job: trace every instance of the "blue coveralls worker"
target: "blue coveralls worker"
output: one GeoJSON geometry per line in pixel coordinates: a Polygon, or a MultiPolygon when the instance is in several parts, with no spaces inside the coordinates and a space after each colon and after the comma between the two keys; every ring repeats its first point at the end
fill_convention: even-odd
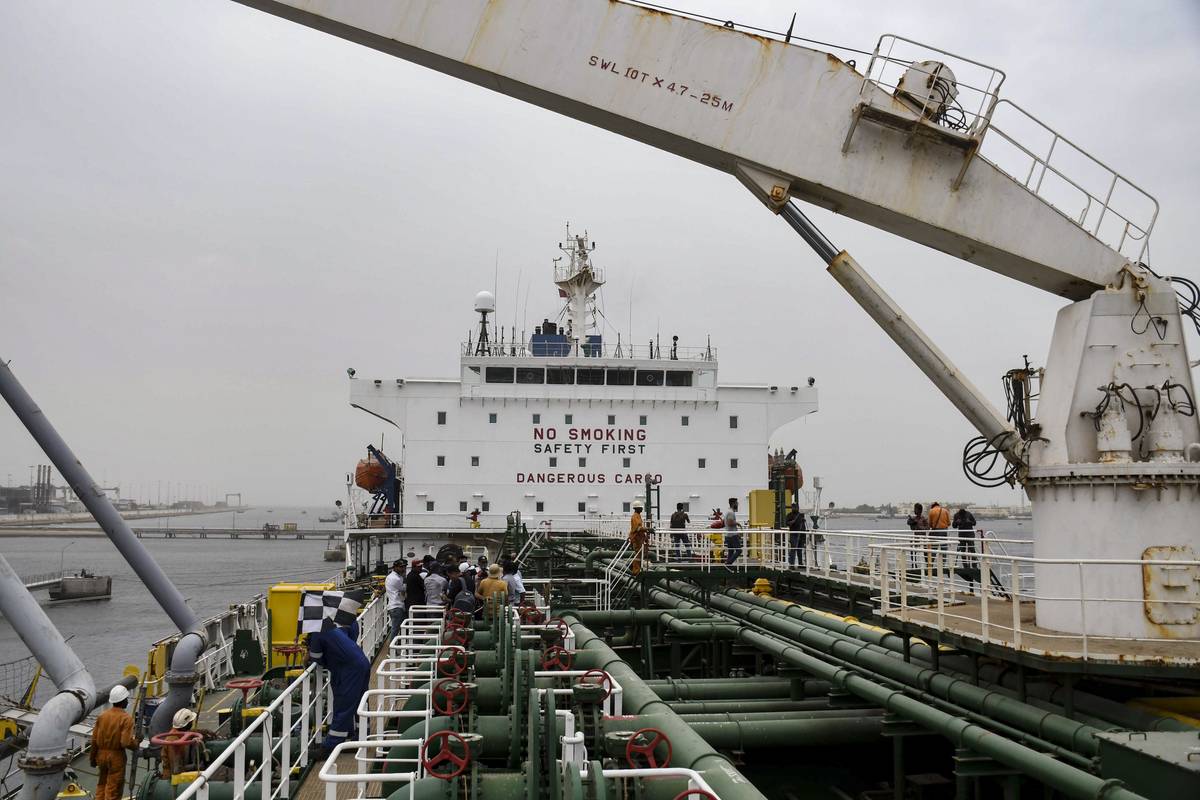
{"type": "Polygon", "coordinates": [[[357,622],[343,628],[336,626],[322,632],[309,634],[309,654],[311,659],[329,670],[333,699],[332,716],[324,746],[327,753],[357,731],[357,710],[362,697],[370,683],[370,661],[357,643],[358,627],[357,622]]]}

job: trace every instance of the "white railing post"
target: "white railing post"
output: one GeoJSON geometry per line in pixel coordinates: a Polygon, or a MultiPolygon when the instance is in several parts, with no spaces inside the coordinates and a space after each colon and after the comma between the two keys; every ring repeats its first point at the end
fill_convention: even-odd
{"type": "Polygon", "coordinates": [[[262,745],[261,777],[262,791],[261,800],[269,800],[273,794],[272,787],[272,768],[274,743],[273,728],[273,716],[268,708],[262,712],[266,719],[263,724],[262,745]]]}
{"type": "Polygon", "coordinates": [[[291,753],[292,706],[290,700],[282,705],[282,721],[281,730],[282,734],[280,758],[280,774],[279,778],[281,799],[290,797],[291,753]]]}
{"type": "Polygon", "coordinates": [[[307,671],[302,678],[301,689],[300,749],[299,756],[299,764],[305,767],[308,763],[308,756],[309,742],[312,726],[311,708],[312,698],[311,684],[313,672],[307,671]]]}
{"type": "Polygon", "coordinates": [[[237,745],[234,755],[233,782],[234,798],[242,798],[245,796],[245,779],[246,759],[245,744],[244,742],[237,745]]]}

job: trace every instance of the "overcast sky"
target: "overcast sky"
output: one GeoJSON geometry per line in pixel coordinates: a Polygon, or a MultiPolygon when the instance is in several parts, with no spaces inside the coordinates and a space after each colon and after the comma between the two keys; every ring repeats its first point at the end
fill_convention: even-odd
{"type": "MultiPolygon", "coordinates": [[[[798,449],[807,474],[823,476],[827,499],[849,504],[919,497],[1017,503],[1014,491],[974,489],[961,475],[960,452],[972,430],[825,272],[803,243],[732,178],[629,140],[223,0],[9,0],[0,5],[0,352],[92,472],[135,498],[159,480],[243,493],[249,503],[325,504],[342,495],[343,475],[382,426],[348,406],[347,366],[365,377],[457,376],[457,345],[471,325],[474,292],[491,286],[498,257],[502,322],[528,320],[529,327],[558,310],[550,263],[565,222],[588,229],[599,243],[595,262],[608,270],[604,309],[625,327],[632,290],[635,339],[677,333],[686,345],[713,336],[723,381],[791,385],[813,375],[820,390],[820,412],[779,432],[775,444],[798,449]]],[[[882,32],[902,33],[1005,69],[1005,93],[1147,189],[1162,205],[1151,252],[1158,271],[1197,276],[1193,228],[1200,219],[1197,78],[1200,73],[1200,3],[1180,2],[808,3],[760,0],[688,0],[688,8],[780,30],[797,10],[796,34],[869,49],[882,32]]],[[[845,218],[814,210],[812,216],[836,244],[849,250],[1000,408],[1000,376],[1026,353],[1042,364],[1060,299],[845,218]]],[[[21,483],[44,457],[7,408],[0,415],[0,481],[21,483]]]]}

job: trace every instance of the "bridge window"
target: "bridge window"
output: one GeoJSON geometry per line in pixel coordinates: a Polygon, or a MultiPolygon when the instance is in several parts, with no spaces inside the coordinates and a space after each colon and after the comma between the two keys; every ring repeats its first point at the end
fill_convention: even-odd
{"type": "Polygon", "coordinates": [[[546,383],[553,385],[567,385],[575,383],[575,370],[568,367],[551,367],[546,369],[546,383]]]}
{"type": "Polygon", "coordinates": [[[498,413],[489,413],[489,418],[488,420],[490,424],[495,424],[498,420],[498,413]]]}
{"type": "Polygon", "coordinates": [[[622,508],[623,508],[623,512],[627,513],[631,511],[631,503],[629,502],[624,502],[622,508]]]}
{"type": "Polygon", "coordinates": [[[662,370],[637,370],[636,375],[636,385],[641,386],[662,386],[664,381],[664,374],[662,370]]]}
{"type": "Polygon", "coordinates": [[[426,501],[426,512],[433,512],[435,508],[435,504],[434,501],[426,501]]]}
{"type": "Polygon", "coordinates": [[[564,422],[567,426],[573,424],[573,414],[566,414],[564,417],[564,422]]]}
{"type": "Polygon", "coordinates": [[[436,458],[436,465],[440,467],[445,466],[445,455],[438,455],[436,458]]]}
{"type": "Polygon", "coordinates": [[[690,371],[676,370],[668,370],[665,374],[665,385],[673,387],[689,387],[693,385],[693,373],[690,371]]]}
{"type": "Polygon", "coordinates": [[[481,506],[481,510],[484,512],[490,512],[490,501],[482,501],[481,506]]]}
{"type": "Polygon", "coordinates": [[[639,415],[639,425],[646,426],[648,422],[648,418],[647,415],[639,415]]]}
{"type": "Polygon", "coordinates": [[[515,370],[510,367],[486,367],[485,372],[485,383],[506,383],[510,384],[514,382],[514,376],[515,370]]]}
{"type": "Polygon", "coordinates": [[[605,369],[592,368],[586,369],[581,368],[576,370],[576,383],[580,385],[604,385],[605,381],[605,369]]]}
{"type": "Polygon", "coordinates": [[[730,458],[730,469],[738,469],[738,458],[730,458]]]}
{"type": "Polygon", "coordinates": [[[635,372],[633,369],[621,368],[614,368],[606,370],[606,381],[607,385],[631,386],[635,384],[635,372]]]}
{"type": "Polygon", "coordinates": [[[541,384],[545,382],[545,370],[541,368],[523,368],[516,369],[516,383],[521,384],[541,384]]]}
{"type": "Polygon", "coordinates": [[[537,501],[536,503],[535,510],[538,512],[544,512],[544,501],[537,501]]]}
{"type": "Polygon", "coordinates": [[[702,469],[706,468],[706,460],[705,458],[701,458],[699,459],[698,460],[698,468],[702,469]]]}
{"type": "Polygon", "coordinates": [[[549,457],[549,466],[553,468],[553,467],[557,467],[558,460],[557,457],[549,457]]]}
{"type": "Polygon", "coordinates": [[[584,502],[579,502],[578,505],[578,511],[581,512],[585,512],[586,508],[586,503],[584,502]]]}
{"type": "Polygon", "coordinates": [[[729,426],[732,430],[738,428],[738,418],[735,414],[729,417],[729,426]]]}
{"type": "Polygon", "coordinates": [[[579,467],[586,467],[587,461],[586,457],[581,457],[578,459],[578,463],[579,467]]]}
{"type": "Polygon", "coordinates": [[[478,467],[480,462],[479,456],[471,456],[471,467],[478,467]]]}
{"type": "Polygon", "coordinates": [[[466,512],[468,509],[468,503],[465,501],[460,501],[459,506],[459,510],[462,512],[466,512]]]}
{"type": "Polygon", "coordinates": [[[437,411],[437,425],[447,425],[447,411],[437,411]]]}
{"type": "Polygon", "coordinates": [[[625,457],[623,460],[623,468],[631,468],[631,458],[625,457]]]}
{"type": "Polygon", "coordinates": [[[536,425],[540,424],[541,419],[541,415],[536,413],[532,415],[532,424],[536,425]]]}
{"type": "Polygon", "coordinates": [[[681,417],[681,426],[688,427],[690,421],[689,416],[685,415],[681,417]]]}
{"type": "Polygon", "coordinates": [[[608,425],[612,426],[616,424],[616,416],[614,415],[608,415],[608,425]]]}

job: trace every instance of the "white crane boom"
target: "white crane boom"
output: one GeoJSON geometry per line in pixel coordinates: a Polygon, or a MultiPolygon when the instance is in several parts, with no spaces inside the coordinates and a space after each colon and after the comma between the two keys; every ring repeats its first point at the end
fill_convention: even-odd
{"type": "MultiPolygon", "coordinates": [[[[1020,181],[976,154],[988,127],[1003,74],[996,71],[978,91],[979,113],[967,111],[960,131],[928,119],[921,110],[830,53],[616,0],[375,0],[237,0],[242,3],[603,128],[740,177],[776,210],[790,194],[1053,293],[1079,300],[1110,281],[1128,260],[1120,246],[1148,235],[1149,225],[1131,225],[1108,207],[1113,192],[1087,194],[1080,224],[1035,193],[1052,166],[1032,160],[1029,174],[1020,181]],[[1120,243],[1101,241],[1097,212],[1120,229],[1120,243]]],[[[972,89],[945,72],[962,98],[972,89]]],[[[884,54],[878,60],[878,67],[906,66],[884,54]]]]}

